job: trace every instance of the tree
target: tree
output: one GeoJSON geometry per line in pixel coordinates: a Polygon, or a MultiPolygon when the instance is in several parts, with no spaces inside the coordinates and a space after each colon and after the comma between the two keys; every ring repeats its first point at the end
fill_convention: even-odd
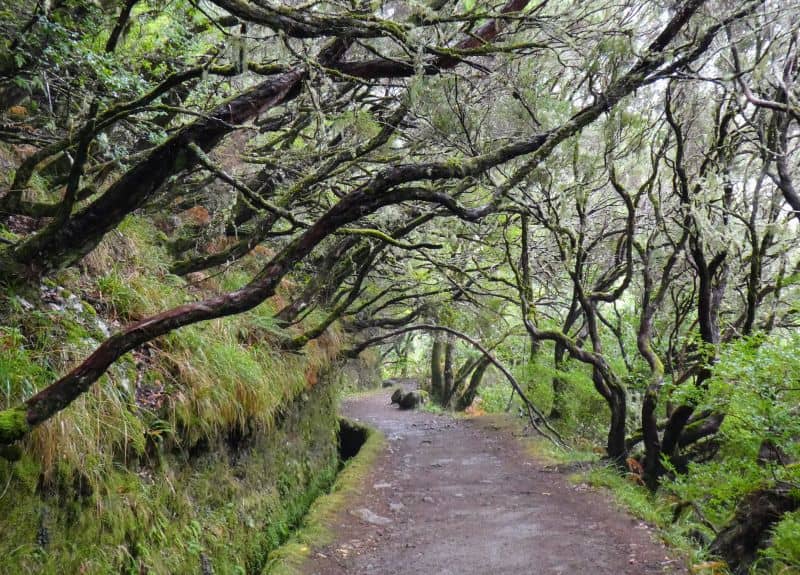
{"type": "MultiPolygon", "coordinates": [[[[21,277],[39,276],[75,264],[128,214],[154,199],[171,177],[200,165],[225,179],[206,156],[245,123],[300,97],[317,108],[322,101],[310,82],[326,72],[335,81],[353,82],[360,106],[373,106],[373,90],[358,90],[357,78],[378,83],[387,78],[408,77],[411,64],[384,57],[361,61],[344,59],[357,39],[383,44],[413,45],[409,30],[426,32],[419,47],[424,55],[421,73],[408,80],[411,91],[428,75],[457,67],[463,60],[495,52],[487,43],[498,37],[503,19],[492,15],[467,38],[445,49],[433,43],[427,29],[473,19],[467,13],[448,18],[394,23],[360,12],[323,16],[288,8],[283,14],[257,5],[218,3],[238,18],[276,30],[316,48],[315,58],[302,60],[290,45],[286,45],[294,64],[263,68],[256,64],[251,69],[273,75],[198,113],[198,118],[177,126],[174,134],[140,156],[121,176],[100,192],[80,191],[84,174],[97,166],[91,143],[134,114],[153,112],[152,102],[191,77],[212,71],[204,65],[184,73],[177,72],[153,88],[120,102],[108,103],[110,92],[83,109],[84,119],[78,128],[35,154],[21,166],[3,199],[6,212],[56,215],[37,232],[4,248],[2,259],[5,273],[21,277]],[[42,161],[60,155],[72,159],[61,198],[46,206],[28,203],[21,193],[42,161]]],[[[699,58],[724,26],[748,15],[759,3],[749,3],[706,26],[696,14],[705,2],[690,0],[680,5],[638,58],[630,52],[621,54],[611,74],[600,81],[591,70],[586,87],[591,100],[576,92],[572,98],[583,106],[535,132],[516,135],[502,143],[491,137],[468,158],[458,158],[445,147],[437,157],[411,151],[358,174],[330,172],[327,163],[299,181],[303,186],[332,185],[325,177],[335,175],[338,181],[318,203],[309,204],[305,188],[299,198],[290,189],[275,200],[258,196],[251,187],[229,180],[243,198],[258,202],[256,225],[265,217],[285,219],[296,231],[288,236],[273,258],[243,288],[202,301],[186,304],[130,325],[104,342],[93,354],[64,377],[4,414],[3,443],[15,440],[62,409],[90,387],[117,358],[141,344],[186,325],[249,310],[274,294],[279,282],[318,247],[347,226],[383,208],[411,202],[436,206],[467,222],[477,222],[498,211],[506,199],[562,143],[601,117],[634,91],[682,69],[699,58]],[[501,177],[500,165],[510,171],[501,177]],[[693,40],[679,44],[677,38],[693,40]]],[[[534,25],[538,11],[550,9],[545,1],[524,12],[528,3],[512,1],[499,11],[504,18],[519,15],[526,24],[515,32],[523,37],[539,34],[534,25]]],[[[498,46],[496,52],[516,55],[542,46],[526,41],[498,46]]],[[[391,106],[392,95],[387,93],[382,105],[390,104],[389,116],[402,117],[403,106],[391,106]]],[[[658,18],[649,12],[638,23],[641,27],[656,28],[658,18]]],[[[377,144],[374,139],[348,158],[351,162],[377,144]]],[[[250,69],[239,52],[233,70],[250,69]]],[[[356,302],[359,283],[353,288],[344,308],[356,302]]],[[[364,279],[369,267],[355,265],[352,269],[364,279]]],[[[555,9],[554,17],[571,18],[569,11],[555,9]]],[[[377,236],[384,242],[386,233],[369,231],[355,233],[377,236]]],[[[279,138],[291,142],[295,137],[291,129],[279,138]]],[[[608,23],[598,26],[599,38],[606,34],[608,23]]],[[[323,155],[340,162],[340,157],[325,149],[323,155]]],[[[271,115],[265,122],[268,131],[284,124],[270,125],[271,115]]],[[[597,369],[604,371],[603,363],[596,359],[597,369]]],[[[576,25],[565,29],[576,34],[576,25]]],[[[328,146],[337,146],[335,136],[328,146]]]]}

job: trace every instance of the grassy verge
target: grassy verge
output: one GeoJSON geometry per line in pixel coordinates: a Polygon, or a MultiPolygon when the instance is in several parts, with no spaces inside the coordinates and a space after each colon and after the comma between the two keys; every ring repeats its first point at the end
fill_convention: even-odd
{"type": "Polygon", "coordinates": [[[728,572],[721,570],[721,563],[709,561],[706,552],[686,533],[692,531],[691,527],[682,519],[673,522],[673,512],[676,501],[658,494],[653,495],[649,491],[613,469],[600,465],[590,470],[574,474],[568,479],[577,483],[586,483],[596,488],[603,488],[618,505],[634,516],[657,528],[656,534],[670,547],[686,558],[692,566],[692,573],[703,575],[717,575],[728,572]]]}
{"type": "Polygon", "coordinates": [[[372,468],[377,457],[385,447],[385,439],[382,433],[372,428],[367,428],[367,439],[357,455],[345,464],[330,491],[316,499],[310,508],[300,527],[286,544],[272,552],[265,568],[262,573],[266,575],[297,575],[300,566],[308,557],[313,549],[321,547],[330,542],[333,536],[330,525],[334,517],[362,486],[364,478],[372,468]]]}
{"type": "Polygon", "coordinates": [[[56,487],[42,487],[38,467],[27,455],[14,464],[0,461],[0,477],[7,477],[0,501],[0,547],[4,553],[0,573],[115,573],[190,574],[212,572],[217,575],[255,573],[262,569],[271,551],[286,541],[316,497],[331,485],[338,467],[335,433],[335,405],[332,388],[321,385],[286,408],[280,422],[239,441],[234,449],[227,441],[207,446],[203,453],[159,452],[159,463],[130,469],[122,466],[104,475],[101,488],[94,492],[89,483],[60,482],[56,487]]]}

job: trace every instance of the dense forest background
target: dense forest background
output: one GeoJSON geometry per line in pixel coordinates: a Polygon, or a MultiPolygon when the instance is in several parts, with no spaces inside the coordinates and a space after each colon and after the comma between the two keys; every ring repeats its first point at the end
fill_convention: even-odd
{"type": "Polygon", "coordinates": [[[611,471],[600,476],[699,557],[722,557],[736,572],[796,573],[800,562],[800,444],[800,192],[797,187],[800,134],[800,4],[792,0],[591,0],[269,2],[258,0],[26,0],[0,5],[0,500],[3,567],[8,572],[216,572],[256,572],[336,469],[334,397],[342,387],[375,384],[384,376],[417,377],[441,409],[511,410],[560,449],[599,452],[611,471]]]}

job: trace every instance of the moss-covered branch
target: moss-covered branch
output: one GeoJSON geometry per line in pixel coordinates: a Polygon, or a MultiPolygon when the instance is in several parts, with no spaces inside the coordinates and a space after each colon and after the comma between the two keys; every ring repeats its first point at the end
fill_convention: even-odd
{"type": "Polygon", "coordinates": [[[392,246],[407,250],[424,249],[441,249],[444,245],[427,242],[423,242],[412,244],[400,241],[379,230],[372,228],[342,228],[336,233],[347,235],[355,235],[374,238],[392,246]]]}

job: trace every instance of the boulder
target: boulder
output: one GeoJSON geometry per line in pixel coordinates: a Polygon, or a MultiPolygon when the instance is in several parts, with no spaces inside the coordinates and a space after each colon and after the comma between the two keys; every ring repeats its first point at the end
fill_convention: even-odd
{"type": "Polygon", "coordinates": [[[391,404],[397,404],[399,408],[404,410],[413,409],[426,402],[426,395],[424,391],[414,390],[407,392],[400,388],[398,388],[393,393],[391,397],[391,404]]]}

